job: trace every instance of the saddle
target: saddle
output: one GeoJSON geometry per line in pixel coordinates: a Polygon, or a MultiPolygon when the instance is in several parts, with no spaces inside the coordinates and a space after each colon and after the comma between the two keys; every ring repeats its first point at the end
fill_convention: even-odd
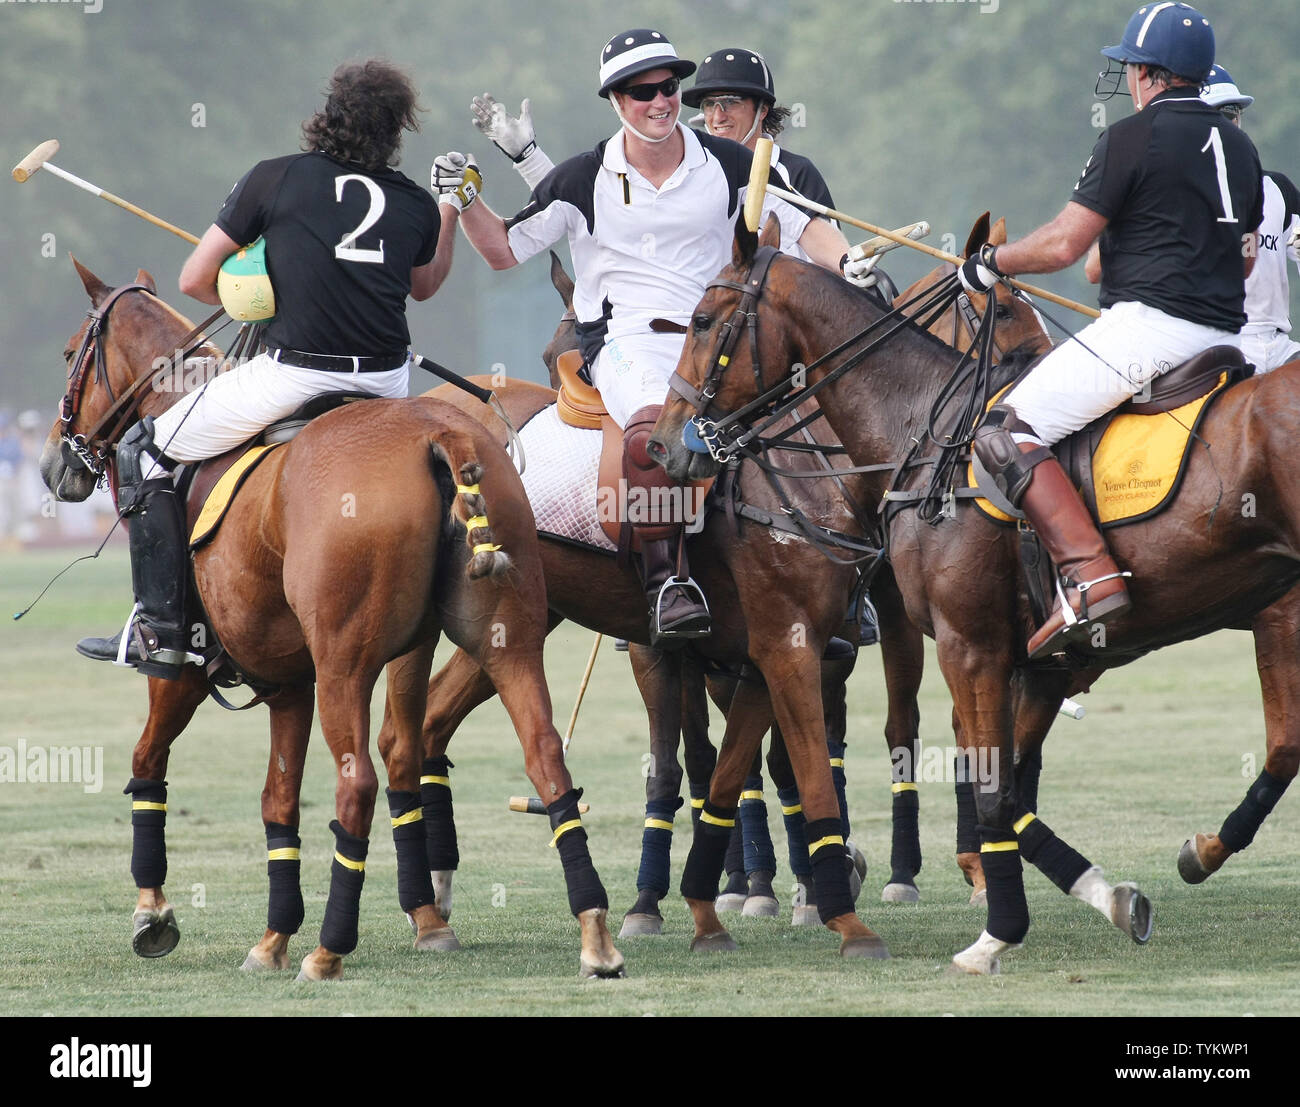
{"type": "MultiPolygon", "coordinates": [[[[1152,380],[1149,393],[1141,393],[1057,444],[1053,449],[1097,523],[1103,529],[1139,521],[1163,511],[1173,502],[1187,466],[1187,446],[1214,399],[1233,384],[1252,376],[1254,369],[1235,347],[1216,345],[1152,380]]],[[[977,489],[976,505],[990,518],[1009,525],[1023,519],[1023,514],[1011,507],[973,456],[968,476],[971,489],[977,489]]],[[[1014,382],[993,398],[995,403],[1014,386],[1014,382]]]]}
{"type": "MultiPolygon", "coordinates": [[[[596,494],[600,527],[622,555],[629,551],[639,553],[641,549],[640,537],[631,526],[625,524],[625,512],[619,509],[629,498],[623,471],[624,432],[609,415],[599,391],[580,377],[583,361],[580,350],[571,350],[558,355],[556,369],[560,382],[557,401],[557,414],[564,423],[578,428],[601,431],[602,439],[596,494]]],[[[688,486],[697,490],[695,502],[703,506],[713,478],[692,483],[688,486]]]]}

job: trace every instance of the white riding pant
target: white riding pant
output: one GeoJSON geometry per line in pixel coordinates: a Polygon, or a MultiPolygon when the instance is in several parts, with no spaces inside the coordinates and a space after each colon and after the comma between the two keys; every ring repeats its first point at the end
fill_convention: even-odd
{"type": "MultiPolygon", "coordinates": [[[[345,373],[301,368],[280,363],[261,353],[233,369],[212,377],[205,385],[185,397],[154,420],[154,439],[158,447],[177,462],[192,462],[219,455],[251,439],[276,420],[287,417],[313,397],[332,391],[360,391],[386,398],[404,398],[408,395],[409,363],[394,370],[369,373],[345,373]]],[[[151,460],[145,479],[163,475],[167,471],[151,460]]]]}
{"type": "Polygon", "coordinates": [[[1137,302],[1123,302],[1102,310],[1098,319],[1053,349],[1002,401],[1013,406],[1019,418],[1034,428],[1036,435],[1014,434],[1016,441],[1038,440],[1049,447],[1138,394],[1151,380],[1213,345],[1240,346],[1240,335],[1184,320],[1137,302]]]}
{"type": "Polygon", "coordinates": [[[1257,374],[1268,372],[1300,356],[1300,344],[1292,340],[1289,332],[1278,329],[1271,324],[1247,324],[1241,331],[1241,349],[1247,361],[1255,365],[1257,374]]]}
{"type": "Polygon", "coordinates": [[[591,369],[592,382],[601,394],[606,408],[613,420],[622,428],[636,411],[645,406],[665,403],[670,391],[669,380],[676,368],[683,348],[684,337],[677,333],[649,333],[617,337],[606,342],[591,369]]]}

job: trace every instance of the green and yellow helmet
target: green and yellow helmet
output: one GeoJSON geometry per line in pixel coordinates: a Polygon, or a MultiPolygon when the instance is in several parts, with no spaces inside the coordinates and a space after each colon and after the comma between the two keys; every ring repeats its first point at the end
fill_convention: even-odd
{"type": "Polygon", "coordinates": [[[240,322],[265,322],[273,318],[276,311],[274,294],[266,264],[265,240],[259,237],[254,243],[240,249],[226,259],[218,272],[217,287],[222,305],[231,318],[240,322]]]}

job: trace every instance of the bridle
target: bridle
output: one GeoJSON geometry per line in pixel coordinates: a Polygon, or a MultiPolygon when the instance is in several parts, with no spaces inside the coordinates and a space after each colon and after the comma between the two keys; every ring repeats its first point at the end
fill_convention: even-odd
{"type": "Polygon", "coordinates": [[[144,396],[145,387],[163,373],[170,371],[205,344],[207,338],[191,346],[224,312],[220,309],[190,332],[177,346],[177,355],[167,364],[139,377],[118,396],[114,394],[107,370],[102,343],[107,331],[110,312],[125,295],[132,292],[155,293],[148,285],[133,283],[113,289],[107,297],[87,313],[88,321],[78,350],[70,365],[68,381],[59,409],[59,418],[63,425],[61,440],[65,464],[78,464],[100,480],[105,474],[111,449],[136,415],[144,396]],[[93,364],[95,384],[104,386],[111,404],[91,430],[83,433],[69,433],[80,411],[87,377],[93,364]],[[111,423],[111,428],[105,434],[103,429],[111,423]]]}

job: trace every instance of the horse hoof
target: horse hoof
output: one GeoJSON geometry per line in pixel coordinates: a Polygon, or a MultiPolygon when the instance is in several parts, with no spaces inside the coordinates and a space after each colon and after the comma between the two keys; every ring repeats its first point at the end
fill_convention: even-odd
{"type": "Polygon", "coordinates": [[[739,947],[728,931],[724,930],[694,938],[690,945],[690,952],[697,953],[735,952],[739,947]]]}
{"type": "Polygon", "coordinates": [[[1188,839],[1179,851],[1177,866],[1180,877],[1188,884],[1198,884],[1204,882],[1212,873],[1204,867],[1200,859],[1194,840],[1188,839]]]}
{"type": "Polygon", "coordinates": [[[626,979],[625,965],[622,956],[615,951],[615,958],[602,962],[590,961],[585,954],[580,958],[580,978],[587,979],[626,979]]]}
{"type": "Polygon", "coordinates": [[[715,909],[719,912],[742,911],[748,898],[747,893],[721,893],[715,901],[715,909]]]}
{"type": "Polygon", "coordinates": [[[985,930],[972,945],[954,956],[949,967],[949,972],[977,975],[997,975],[1001,972],[1000,955],[1004,952],[1021,948],[1020,943],[1009,943],[994,938],[985,930]]]}
{"type": "Polygon", "coordinates": [[[290,962],[287,952],[283,952],[267,954],[255,947],[250,952],[241,966],[241,971],[254,972],[287,970],[290,966],[290,962]]]}
{"type": "Polygon", "coordinates": [[[781,911],[777,899],[771,896],[757,896],[751,895],[745,899],[741,913],[745,917],[777,917],[781,911]]]}
{"type": "Polygon", "coordinates": [[[982,888],[973,892],[969,900],[970,906],[987,908],[987,892],[986,888],[982,888]]]}
{"type": "Polygon", "coordinates": [[[308,954],[301,963],[300,972],[296,978],[296,982],[319,982],[339,980],[343,977],[343,963],[341,958],[334,959],[333,963],[322,965],[315,960],[313,954],[308,954]]]}
{"type": "Polygon", "coordinates": [[[791,925],[795,927],[806,926],[821,926],[818,908],[814,905],[802,905],[794,907],[792,915],[791,925]]]}
{"type": "Polygon", "coordinates": [[[662,916],[645,913],[630,913],[625,916],[618,938],[641,936],[658,936],[662,935],[663,920],[662,916]]]}
{"type": "Polygon", "coordinates": [[[1133,883],[1125,882],[1116,885],[1113,890],[1111,918],[1115,926],[1126,934],[1137,944],[1146,944],[1150,939],[1153,927],[1152,911],[1150,901],[1133,883]]]}
{"type": "Polygon", "coordinates": [[[846,959],[875,959],[880,960],[889,959],[890,955],[883,940],[878,936],[850,938],[841,943],[840,956],[846,959]]]}
{"type": "Polygon", "coordinates": [[[891,882],[882,889],[881,899],[882,903],[917,903],[921,897],[919,891],[915,885],[898,882],[891,882]]]}
{"type": "Polygon", "coordinates": [[[416,938],[413,944],[414,948],[419,951],[452,952],[460,950],[461,946],[452,928],[444,927],[428,932],[422,936],[416,938]]]}
{"type": "Polygon", "coordinates": [[[853,841],[850,839],[845,842],[852,865],[849,875],[849,888],[852,902],[856,905],[858,901],[868,868],[865,856],[853,841]]]}
{"type": "Polygon", "coordinates": [[[132,916],[132,950],[139,956],[145,958],[158,958],[166,955],[176,948],[180,938],[180,932],[175,920],[172,907],[168,905],[159,911],[151,909],[137,910],[132,916]]]}
{"type": "Polygon", "coordinates": [[[418,925],[415,919],[411,913],[405,912],[405,917],[412,931],[413,935],[418,935],[418,925]]]}

